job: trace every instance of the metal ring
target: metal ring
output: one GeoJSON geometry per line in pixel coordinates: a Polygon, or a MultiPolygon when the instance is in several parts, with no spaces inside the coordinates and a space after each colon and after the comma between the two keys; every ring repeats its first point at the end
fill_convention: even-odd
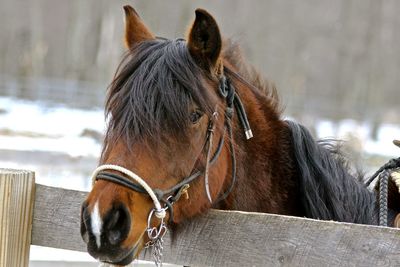
{"type": "MultiPolygon", "coordinates": [[[[151,224],[151,220],[156,211],[155,209],[152,209],[149,214],[147,222],[147,227],[146,232],[147,230],[148,238],[150,239],[150,243],[151,243],[157,239],[162,238],[165,234],[167,232],[167,228],[164,222],[164,218],[159,219],[162,221],[158,227],[152,227],[151,224]]],[[[165,209],[162,210],[165,211],[165,209]]]]}

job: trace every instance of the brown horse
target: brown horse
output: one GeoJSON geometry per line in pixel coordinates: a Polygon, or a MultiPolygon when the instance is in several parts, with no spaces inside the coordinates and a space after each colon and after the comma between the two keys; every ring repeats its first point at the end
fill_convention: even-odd
{"type": "MultiPolygon", "coordinates": [[[[254,69],[245,63],[237,46],[231,42],[222,39],[217,23],[211,15],[200,9],[195,11],[196,16],[186,39],[170,40],[156,37],[146,26],[132,7],[125,5],[126,25],[126,44],[129,50],[110,86],[106,103],[108,126],[100,162],[101,167],[94,173],[94,185],[82,207],[81,233],[91,255],[101,261],[122,265],[130,263],[148,242],[152,245],[157,245],[158,238],[163,235],[167,226],[177,225],[212,208],[273,213],[349,222],[377,224],[377,207],[375,193],[368,190],[359,177],[350,175],[345,162],[333,145],[315,141],[304,127],[282,119],[276,89],[259,76],[254,69]]],[[[389,202],[391,209],[398,210],[399,198],[392,198],[389,202]]]]}

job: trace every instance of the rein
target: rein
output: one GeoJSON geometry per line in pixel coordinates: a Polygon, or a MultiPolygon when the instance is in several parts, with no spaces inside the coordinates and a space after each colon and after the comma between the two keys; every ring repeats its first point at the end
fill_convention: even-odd
{"type": "Polygon", "coordinates": [[[182,194],[186,194],[191,182],[192,182],[204,174],[205,186],[207,197],[211,204],[221,201],[227,197],[232,191],[236,182],[236,159],[233,138],[232,121],[235,110],[247,140],[253,137],[252,131],[243,105],[239,97],[229,79],[222,75],[219,82],[218,93],[226,102],[224,129],[221,135],[216,151],[212,154],[213,138],[215,127],[214,123],[217,118],[218,113],[214,112],[209,120],[206,140],[201,153],[201,155],[207,146],[205,170],[192,171],[192,174],[182,179],[182,181],[168,189],[164,190],[158,189],[153,189],[137,174],[121,166],[108,164],[99,166],[92,174],[92,185],[98,180],[103,180],[117,184],[139,193],[148,194],[154,203],[154,207],[150,212],[148,216],[148,221],[147,230],[149,241],[145,247],[155,247],[153,255],[157,266],[161,266],[161,261],[163,238],[167,230],[164,220],[167,211],[170,213],[169,221],[173,223],[173,204],[181,198],[182,194]],[[209,187],[209,169],[217,160],[222,150],[226,131],[228,132],[232,174],[231,182],[227,190],[213,202],[209,187]],[[161,221],[158,227],[151,227],[151,221],[153,214],[161,221]],[[121,175],[108,171],[111,170],[124,174],[121,175]],[[164,206],[160,205],[163,201],[164,206]]]}

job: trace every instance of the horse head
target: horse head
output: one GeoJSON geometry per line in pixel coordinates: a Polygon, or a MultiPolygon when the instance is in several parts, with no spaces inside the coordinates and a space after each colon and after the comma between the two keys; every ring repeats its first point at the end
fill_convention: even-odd
{"type": "Polygon", "coordinates": [[[169,40],[155,37],[131,6],[125,6],[125,41],[128,51],[117,71],[114,79],[109,88],[106,105],[107,128],[100,163],[100,168],[95,171],[93,188],[82,205],[81,233],[90,254],[101,261],[122,265],[130,263],[147,244],[152,241],[153,230],[163,232],[167,224],[177,224],[209,209],[214,201],[225,194],[231,186],[231,181],[226,180],[232,173],[231,150],[233,146],[229,133],[233,131],[230,123],[235,95],[224,75],[223,60],[221,55],[222,41],[218,25],[212,16],[204,10],[197,8],[195,19],[188,32],[187,41],[181,39],[169,40]]]}

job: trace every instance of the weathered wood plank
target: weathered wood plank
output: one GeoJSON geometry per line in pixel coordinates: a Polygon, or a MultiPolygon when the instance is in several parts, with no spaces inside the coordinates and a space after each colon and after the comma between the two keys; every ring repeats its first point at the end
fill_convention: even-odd
{"type": "MultiPolygon", "coordinates": [[[[213,210],[185,226],[172,245],[170,239],[166,238],[164,254],[164,262],[194,266],[329,266],[400,266],[400,230],[388,228],[322,221],[300,218],[256,213],[219,211],[213,210]]],[[[85,247],[79,235],[79,215],[80,205],[87,193],[37,185],[37,190],[33,226],[32,244],[46,246],[85,251],[85,247]]],[[[147,253],[143,258],[151,260],[151,256],[147,253]]]]}
{"type": "Polygon", "coordinates": [[[27,171],[8,169],[0,169],[0,266],[28,266],[29,260],[29,251],[31,240],[32,215],[35,180],[33,172],[27,171]]]}
{"type": "Polygon", "coordinates": [[[50,187],[37,184],[34,208],[32,238],[32,244],[42,246],[66,249],[80,251],[86,251],[85,245],[80,236],[80,206],[85,197],[87,192],[76,191],[59,188],[50,187]]]}

